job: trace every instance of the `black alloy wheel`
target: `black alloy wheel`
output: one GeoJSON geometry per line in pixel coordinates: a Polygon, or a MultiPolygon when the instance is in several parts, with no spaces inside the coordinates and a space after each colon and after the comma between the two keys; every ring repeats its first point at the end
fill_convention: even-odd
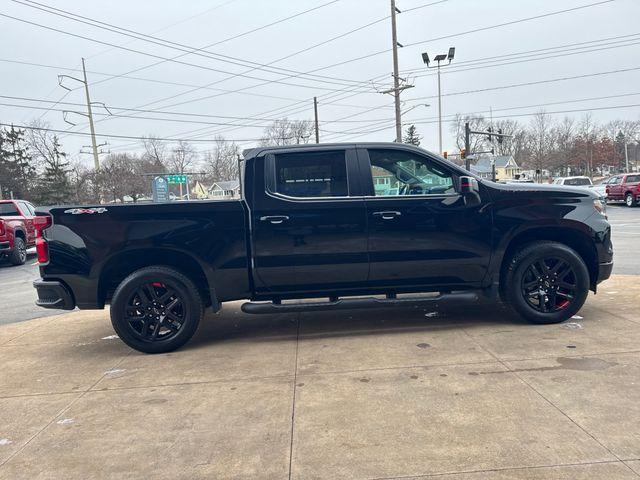
{"type": "Polygon", "coordinates": [[[152,266],[143,268],[132,273],[119,284],[111,300],[111,319],[114,329],[124,343],[137,350],[146,353],[163,353],[172,351],[184,345],[194,334],[203,315],[203,301],[199,289],[188,276],[170,267],[162,266],[152,266]]]}
{"type": "Polygon", "coordinates": [[[547,257],[532,262],[526,270],[521,283],[521,292],[529,306],[542,313],[555,312],[568,308],[576,297],[577,284],[575,272],[568,262],[558,257],[547,257]]]}
{"type": "Polygon", "coordinates": [[[140,285],[129,297],[125,311],[125,318],[133,335],[145,341],[154,341],[167,340],[176,336],[182,327],[185,319],[189,313],[189,307],[185,300],[173,286],[165,282],[153,282],[140,285]]]}
{"type": "Polygon", "coordinates": [[[570,318],[580,310],[587,298],[590,286],[590,275],[584,260],[578,253],[566,244],[548,240],[539,240],[523,245],[511,256],[501,279],[502,294],[507,303],[524,319],[537,324],[549,324],[561,322],[570,318]]]}

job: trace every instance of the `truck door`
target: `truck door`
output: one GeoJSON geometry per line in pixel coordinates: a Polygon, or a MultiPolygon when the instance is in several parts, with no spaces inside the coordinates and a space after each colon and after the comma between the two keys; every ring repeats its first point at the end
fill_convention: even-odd
{"type": "Polygon", "coordinates": [[[480,198],[471,203],[456,191],[458,172],[432,157],[400,148],[386,147],[379,149],[358,150],[362,170],[371,172],[370,186],[365,198],[368,222],[370,265],[369,283],[373,287],[392,287],[447,286],[480,284],[487,273],[491,253],[492,219],[490,209],[482,207],[489,203],[480,198]]]}
{"type": "Polygon", "coordinates": [[[256,159],[254,174],[254,195],[251,210],[252,253],[255,287],[257,294],[281,294],[332,290],[337,291],[362,287],[367,280],[368,268],[367,240],[365,204],[360,189],[355,150],[320,147],[309,150],[284,149],[256,159]]]}

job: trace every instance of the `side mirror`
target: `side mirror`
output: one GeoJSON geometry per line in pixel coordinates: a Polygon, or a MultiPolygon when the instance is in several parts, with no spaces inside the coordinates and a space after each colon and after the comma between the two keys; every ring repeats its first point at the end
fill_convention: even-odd
{"type": "Polygon", "coordinates": [[[461,194],[478,193],[479,189],[478,181],[474,177],[464,176],[459,177],[460,191],[461,194]]]}

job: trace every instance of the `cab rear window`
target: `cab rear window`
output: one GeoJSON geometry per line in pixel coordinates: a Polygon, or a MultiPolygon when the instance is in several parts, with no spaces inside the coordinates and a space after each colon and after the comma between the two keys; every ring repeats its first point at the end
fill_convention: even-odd
{"type": "Polygon", "coordinates": [[[276,193],[292,197],[308,198],[319,197],[337,197],[348,196],[346,160],[344,151],[327,151],[329,152],[283,154],[275,155],[275,181],[273,187],[276,193]]]}
{"type": "Polygon", "coordinates": [[[0,216],[20,216],[20,213],[19,213],[17,208],[16,207],[13,203],[1,203],[0,206],[0,216]]]}

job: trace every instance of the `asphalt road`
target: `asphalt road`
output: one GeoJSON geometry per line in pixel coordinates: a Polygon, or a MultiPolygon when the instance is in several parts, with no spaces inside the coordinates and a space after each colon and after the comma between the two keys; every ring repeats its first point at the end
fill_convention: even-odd
{"type": "MultiPolygon", "coordinates": [[[[0,261],[0,324],[12,323],[40,317],[64,313],[63,311],[47,310],[35,306],[36,293],[31,284],[39,275],[35,255],[31,253],[25,266],[13,267],[4,261],[0,261]]],[[[640,275],[640,208],[629,208],[621,204],[608,205],[608,216],[613,228],[614,260],[614,274],[640,275]]]]}

